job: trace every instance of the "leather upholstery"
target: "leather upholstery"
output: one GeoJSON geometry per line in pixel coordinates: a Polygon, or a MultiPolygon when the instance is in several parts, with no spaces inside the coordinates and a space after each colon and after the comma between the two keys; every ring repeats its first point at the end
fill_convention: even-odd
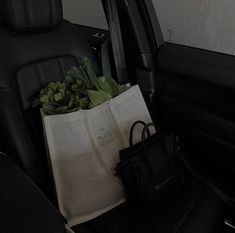
{"type": "Polygon", "coordinates": [[[80,226],[74,227],[75,232],[79,232],[81,226],[84,228],[97,233],[141,233],[145,232],[150,233],[223,233],[223,217],[225,213],[225,209],[220,199],[213,193],[207,190],[199,189],[200,190],[189,189],[177,194],[173,199],[169,200],[168,204],[158,211],[156,215],[152,217],[147,217],[138,212],[126,204],[122,205],[98,218],[92,221],[85,223],[80,226]]]}
{"type": "Polygon", "coordinates": [[[0,155],[0,210],[0,222],[1,220],[0,228],[0,232],[9,233],[56,233],[65,233],[65,229],[64,224],[62,218],[59,213],[31,181],[14,162],[11,161],[8,157],[0,155]]]}
{"type": "Polygon", "coordinates": [[[7,26],[9,30],[16,32],[31,32],[47,30],[54,27],[62,21],[62,4],[61,0],[1,0],[0,6],[3,24],[7,26]]]}
{"type": "Polygon", "coordinates": [[[20,97],[24,111],[28,111],[31,107],[32,103],[32,99],[37,95],[39,90],[44,86],[48,84],[48,82],[57,81],[62,81],[66,73],[72,66],[79,65],[79,58],[71,56],[62,56],[60,57],[48,59],[27,65],[22,67],[18,69],[16,76],[18,87],[20,97]]]}
{"type": "MultiPolygon", "coordinates": [[[[31,21],[32,27],[25,26],[25,9],[20,5],[15,15],[23,15],[15,23],[5,16],[5,23],[0,30],[0,118],[2,139],[6,148],[6,152],[16,160],[21,167],[41,189],[49,195],[53,193],[52,182],[50,182],[41,122],[39,109],[31,109],[31,103],[41,88],[49,81],[62,79],[68,69],[72,66],[78,64],[82,57],[87,56],[94,61],[92,50],[84,37],[84,33],[79,28],[64,20],[53,30],[42,33],[20,33],[28,31],[36,32],[39,28],[48,29],[53,25],[41,12],[40,16],[42,21],[31,21]],[[11,30],[17,31],[18,33],[10,33],[9,26],[11,30]]],[[[163,209],[159,209],[159,214],[153,218],[148,219],[126,205],[121,206],[98,218],[78,226],[75,232],[84,233],[130,233],[134,232],[189,233],[216,233],[223,225],[225,207],[222,201],[214,194],[208,191],[196,190],[185,190],[168,203],[163,209]]],[[[54,230],[61,232],[61,221],[53,219],[57,214],[41,203],[41,197],[37,197],[34,189],[28,187],[27,181],[22,181],[21,173],[12,168],[8,168],[5,162],[0,162],[3,166],[1,177],[5,174],[12,174],[3,183],[8,193],[17,193],[18,199],[14,201],[13,207],[20,219],[14,218],[13,226],[25,227],[24,223],[32,222],[42,232],[48,232],[43,227],[43,222],[51,221],[47,224],[54,224],[54,230]],[[30,207],[34,205],[42,215],[39,224],[35,223],[34,213],[30,207]],[[27,214],[22,214],[25,207],[27,214]],[[48,212],[49,216],[42,211],[48,212]]],[[[1,209],[5,222],[9,223],[10,219],[5,213],[10,210],[7,205],[14,198],[3,193],[5,202],[1,209]]],[[[49,6],[47,0],[30,0],[36,4],[41,3],[39,10],[49,6]]],[[[22,0],[12,0],[11,3],[17,4],[23,4],[22,0]]],[[[3,11],[10,11],[7,7],[12,5],[4,5],[3,11]]],[[[6,4],[7,0],[2,1],[6,4]]]]}
{"type": "Polygon", "coordinates": [[[0,108],[0,120],[3,128],[1,132],[7,152],[16,159],[21,166],[40,187],[48,191],[48,182],[47,164],[41,124],[40,115],[38,111],[31,108],[30,104],[36,96],[40,89],[49,81],[61,79],[69,68],[77,63],[82,57],[86,56],[94,60],[91,48],[84,37],[82,30],[68,22],[63,20],[61,24],[54,30],[46,33],[34,34],[14,34],[10,33],[4,28],[0,28],[1,41],[0,46],[0,97],[1,101],[0,108]],[[45,80],[38,85],[37,79],[38,71],[45,80]],[[25,77],[21,84],[22,75],[25,77]],[[20,85],[18,87],[18,81],[20,81],[20,85]],[[40,130],[40,134],[36,133],[40,130]]]}

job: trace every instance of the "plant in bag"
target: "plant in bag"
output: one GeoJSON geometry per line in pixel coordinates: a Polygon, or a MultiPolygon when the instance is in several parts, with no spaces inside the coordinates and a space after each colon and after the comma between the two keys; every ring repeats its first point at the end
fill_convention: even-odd
{"type": "Polygon", "coordinates": [[[50,115],[53,114],[60,114],[72,112],[81,109],[87,108],[89,104],[88,98],[84,96],[85,97],[81,97],[81,95],[79,95],[79,91],[72,86],[70,86],[66,83],[57,81],[58,82],[50,82],[45,88],[41,90],[39,95],[37,99],[33,102],[33,107],[40,106],[38,105],[42,106],[44,112],[50,115]]]}
{"type": "Polygon", "coordinates": [[[124,147],[127,143],[127,133],[131,123],[137,118],[150,123],[151,118],[139,87],[137,85],[130,88],[126,86],[119,86],[112,80],[111,75],[110,67],[107,55],[107,44],[102,45],[102,59],[103,75],[97,77],[91,61],[87,57],[83,58],[79,67],[72,67],[68,72],[63,82],[50,83],[47,87],[42,90],[38,98],[36,105],[41,105],[45,111],[41,115],[46,144],[47,149],[55,182],[60,211],[67,220],[70,225],[77,224],[90,220],[116,207],[125,202],[124,190],[121,182],[114,175],[116,164],[119,160],[118,151],[124,147]],[[61,108],[66,112],[81,109],[86,109],[82,111],[76,111],[71,114],[66,114],[56,115],[62,113],[61,108]],[[97,108],[89,109],[95,106],[97,108]]]}
{"type": "Polygon", "coordinates": [[[92,64],[91,60],[86,57],[83,58],[80,66],[78,67],[74,66],[68,71],[64,80],[62,81],[51,82],[44,88],[40,92],[39,96],[35,100],[32,105],[34,107],[42,107],[45,114],[49,115],[69,113],[83,109],[89,109],[97,106],[117,96],[124,91],[122,89],[112,78],[111,70],[110,66],[108,52],[108,44],[106,40],[102,45],[101,52],[102,66],[102,70],[103,76],[98,77],[92,64]]]}

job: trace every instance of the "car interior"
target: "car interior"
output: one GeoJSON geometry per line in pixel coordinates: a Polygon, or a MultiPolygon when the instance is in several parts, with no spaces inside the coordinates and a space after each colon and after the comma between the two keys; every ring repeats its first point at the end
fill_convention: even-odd
{"type": "MultiPolygon", "coordinates": [[[[235,183],[232,178],[235,173],[235,118],[234,102],[235,94],[235,57],[231,55],[164,41],[158,18],[154,10],[153,2],[149,0],[113,0],[117,5],[120,30],[122,37],[128,77],[131,83],[139,85],[153,119],[166,132],[175,132],[179,137],[182,152],[195,170],[205,178],[206,182],[201,181],[182,166],[187,178],[183,188],[151,217],[146,216],[136,210],[127,202],[90,221],[71,227],[75,233],[136,233],[140,232],[155,233],[235,233],[235,183]]],[[[112,31],[73,23],[63,17],[63,7],[62,0],[1,0],[0,5],[0,134],[0,182],[1,186],[0,193],[0,233],[60,233],[70,232],[66,228],[66,219],[60,214],[52,175],[47,157],[40,112],[40,108],[31,108],[32,102],[42,87],[52,81],[62,80],[68,69],[80,63],[82,57],[86,56],[99,66],[99,48],[105,37],[109,38],[110,48],[114,48],[112,42],[115,37],[112,31]]],[[[110,54],[114,77],[118,83],[122,83],[115,69],[115,55],[113,50],[110,54]]],[[[107,19],[111,18],[107,9],[108,0],[103,0],[103,4],[107,19]]],[[[112,22],[108,22],[110,28],[112,22]]]]}

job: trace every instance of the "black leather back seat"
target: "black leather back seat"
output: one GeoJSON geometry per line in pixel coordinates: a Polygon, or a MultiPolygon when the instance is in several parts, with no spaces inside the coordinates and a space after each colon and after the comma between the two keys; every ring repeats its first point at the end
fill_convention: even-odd
{"type": "Polygon", "coordinates": [[[81,31],[77,27],[62,19],[62,11],[61,0],[35,0],[31,1],[13,0],[3,0],[0,4],[0,9],[2,9],[2,22],[4,26],[0,30],[0,49],[1,53],[0,58],[0,97],[1,101],[0,108],[0,119],[3,127],[2,138],[7,144],[6,152],[13,157],[34,181],[44,190],[48,192],[48,186],[46,161],[40,116],[37,110],[32,110],[31,105],[32,101],[36,96],[41,88],[50,81],[61,80],[64,76],[67,70],[73,66],[78,64],[80,59],[85,56],[92,58],[92,52],[81,31]],[[24,4],[28,1],[28,5],[24,4]]]}
{"type": "MultiPolygon", "coordinates": [[[[2,129],[1,133],[7,153],[12,156],[37,185],[48,195],[53,189],[49,177],[41,122],[39,109],[31,109],[31,103],[42,87],[50,81],[62,79],[67,71],[71,66],[79,64],[80,59],[85,56],[93,58],[92,52],[82,33],[77,27],[62,19],[62,8],[61,0],[1,0],[0,4],[1,14],[0,44],[0,121],[2,129]]],[[[222,232],[225,209],[224,203],[212,192],[203,188],[188,188],[179,193],[162,208],[158,212],[155,217],[149,218],[145,217],[125,204],[94,220],[75,227],[76,232],[113,233],[136,233],[140,232],[159,233],[211,233],[222,232]]]]}

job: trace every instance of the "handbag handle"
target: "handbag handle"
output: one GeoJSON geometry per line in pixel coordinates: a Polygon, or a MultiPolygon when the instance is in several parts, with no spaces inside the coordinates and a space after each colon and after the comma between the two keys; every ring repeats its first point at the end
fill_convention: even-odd
{"type": "MultiPolygon", "coordinates": [[[[139,120],[140,121],[136,121],[132,126],[130,130],[129,140],[129,144],[132,148],[133,144],[133,135],[135,127],[139,124],[142,124],[144,127],[148,125],[143,121],[139,120]]],[[[145,135],[147,132],[148,137],[152,136],[151,135],[150,131],[148,130],[150,129],[147,129],[145,135]]]]}
{"type": "Polygon", "coordinates": [[[151,127],[154,127],[156,131],[158,131],[160,141],[161,141],[164,148],[165,150],[166,145],[165,141],[160,130],[160,129],[157,124],[152,122],[153,123],[150,123],[146,124],[142,132],[141,139],[143,148],[146,152],[146,142],[145,144],[146,138],[146,134],[151,131],[148,129],[151,127]]]}
{"type": "Polygon", "coordinates": [[[155,176],[155,173],[152,166],[149,156],[147,156],[147,150],[145,140],[146,142],[146,135],[149,130],[150,127],[154,127],[155,129],[158,133],[159,138],[160,142],[162,145],[162,149],[165,150],[166,148],[166,143],[160,130],[160,129],[157,124],[152,122],[153,123],[150,123],[146,124],[142,132],[141,139],[142,137],[142,146],[144,151],[143,155],[146,157],[144,158],[147,164],[151,174],[153,175],[151,176],[155,176]]]}
{"type": "MultiPolygon", "coordinates": [[[[154,127],[156,131],[159,131],[159,128],[157,124],[152,122],[152,123],[145,124],[145,125],[142,132],[141,139],[143,146],[145,147],[146,134],[148,134],[148,138],[149,136],[150,131],[149,129],[150,127],[154,127]]],[[[160,131],[159,135],[161,138],[162,140],[161,133],[160,131]]]]}
{"type": "MultiPolygon", "coordinates": [[[[158,125],[154,123],[149,123],[145,125],[142,131],[141,139],[142,145],[144,152],[144,154],[142,154],[146,157],[144,158],[149,168],[151,174],[154,176],[154,171],[152,167],[151,162],[149,158],[149,156],[147,156],[146,151],[147,153],[146,143],[145,145],[146,137],[147,132],[150,132],[149,128],[152,127],[154,127],[157,132],[158,125]]],[[[163,141],[164,143],[163,137],[162,139],[161,134],[159,134],[160,136],[161,141],[163,141]]]]}

